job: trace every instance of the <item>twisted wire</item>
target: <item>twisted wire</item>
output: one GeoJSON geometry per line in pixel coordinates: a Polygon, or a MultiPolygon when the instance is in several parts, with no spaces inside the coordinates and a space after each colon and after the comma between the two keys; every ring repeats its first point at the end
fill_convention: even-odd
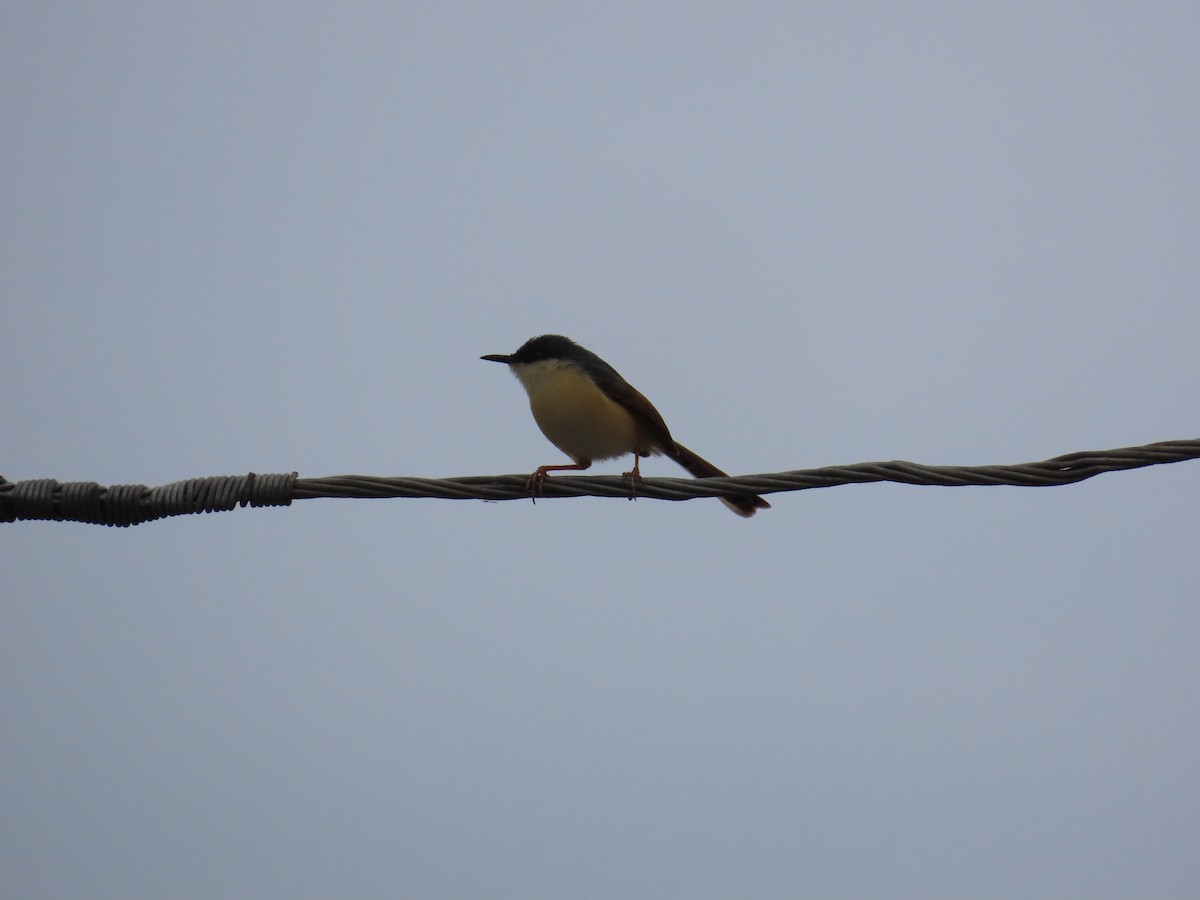
{"type": "MultiPolygon", "coordinates": [[[[45,478],[12,483],[0,477],[0,523],[22,520],[73,521],[123,527],[170,516],[230,510],[237,506],[288,506],[293,500],[321,498],[423,498],[497,500],[529,499],[528,474],[431,479],[427,478],[348,475],[303,479],[294,474],[249,475],[196,478],[151,488],[143,485],[102,486],[91,482],[60,482],[45,478]]],[[[1011,465],[937,466],[901,461],[874,462],[726,478],[647,478],[636,482],[637,497],[675,501],[739,494],[755,495],[885,481],[914,485],[947,486],[1058,486],[1076,483],[1100,474],[1200,458],[1200,439],[1185,439],[1110,450],[1074,452],[1043,461],[1011,465]]],[[[538,499],[583,496],[629,498],[634,491],[629,480],[621,476],[557,476],[546,479],[538,499]]]]}
{"type": "Polygon", "coordinates": [[[23,520],[69,521],[123,527],[172,516],[231,510],[237,506],[285,506],[291,503],[297,473],[261,475],[251,473],[241,476],[223,476],[195,478],[154,487],[142,485],[115,485],[107,487],[91,482],[58,482],[52,479],[38,479],[12,483],[0,477],[0,522],[23,520]]]}

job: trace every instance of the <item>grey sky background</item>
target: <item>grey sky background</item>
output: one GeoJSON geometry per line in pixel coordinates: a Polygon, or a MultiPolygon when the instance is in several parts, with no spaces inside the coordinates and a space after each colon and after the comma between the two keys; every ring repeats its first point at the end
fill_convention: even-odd
{"type": "MultiPolygon", "coordinates": [[[[536,332],[564,332],[601,354],[654,401],[679,439],[735,474],[897,458],[944,464],[1007,463],[1195,435],[1200,237],[1200,11],[1184,3],[890,4],[70,4],[9,4],[0,33],[3,198],[0,476],[156,484],[193,476],[281,471],[439,476],[523,472],[561,459],[535,428],[518,383],[479,354],[511,351],[536,332]]],[[[0,893],[5,897],[1195,897],[1200,888],[1198,464],[1184,462],[1053,489],[943,489],[872,485],[772,496],[773,509],[744,522],[717,503],[318,501],[117,528],[24,522],[0,529],[0,893]]]]}

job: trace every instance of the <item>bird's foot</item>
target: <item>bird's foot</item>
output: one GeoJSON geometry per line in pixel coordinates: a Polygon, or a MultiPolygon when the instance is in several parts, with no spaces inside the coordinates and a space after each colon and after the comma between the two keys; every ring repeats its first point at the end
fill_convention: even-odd
{"type": "Polygon", "coordinates": [[[541,493],[548,471],[582,471],[590,467],[592,461],[586,460],[568,465],[549,465],[541,466],[530,475],[527,485],[531,498],[536,504],[536,496],[541,493]]]}
{"type": "Polygon", "coordinates": [[[549,467],[541,466],[531,474],[527,482],[527,489],[534,505],[536,505],[536,496],[542,492],[542,489],[549,467]]]}
{"type": "Polygon", "coordinates": [[[639,458],[635,453],[635,463],[632,470],[622,473],[622,477],[628,479],[630,483],[630,500],[637,500],[636,487],[637,482],[643,480],[640,471],[640,462],[639,458]]]}

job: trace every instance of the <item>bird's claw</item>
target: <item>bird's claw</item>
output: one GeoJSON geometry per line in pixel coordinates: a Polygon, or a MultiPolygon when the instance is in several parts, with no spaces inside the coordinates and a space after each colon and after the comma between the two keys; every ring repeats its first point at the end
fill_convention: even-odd
{"type": "Polygon", "coordinates": [[[636,490],[636,482],[643,480],[640,474],[640,467],[635,459],[635,465],[632,470],[622,473],[622,477],[628,479],[630,483],[630,500],[636,501],[637,497],[636,490]]]}
{"type": "Polygon", "coordinates": [[[529,476],[526,486],[531,498],[532,503],[536,506],[536,496],[542,492],[542,488],[546,475],[545,469],[539,468],[529,476]]]}

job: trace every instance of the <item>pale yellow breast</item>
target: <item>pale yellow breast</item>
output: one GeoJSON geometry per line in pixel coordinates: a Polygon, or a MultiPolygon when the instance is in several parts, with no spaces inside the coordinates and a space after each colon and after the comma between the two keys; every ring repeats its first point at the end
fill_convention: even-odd
{"type": "Polygon", "coordinates": [[[605,395],[577,366],[552,360],[514,367],[514,371],[529,395],[531,410],[540,429],[553,444],[578,463],[613,458],[633,453],[636,447],[645,443],[635,420],[628,411],[605,395]]]}

